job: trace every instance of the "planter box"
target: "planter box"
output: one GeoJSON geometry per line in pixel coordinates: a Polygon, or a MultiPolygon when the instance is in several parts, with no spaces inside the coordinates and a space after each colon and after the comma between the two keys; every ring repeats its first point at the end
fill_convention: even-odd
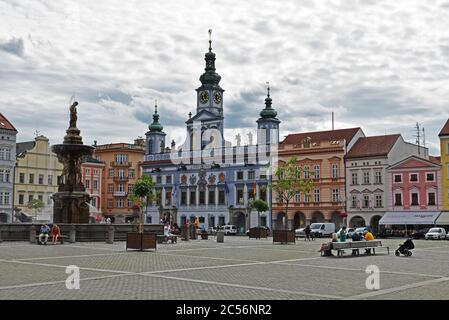
{"type": "Polygon", "coordinates": [[[256,238],[258,239],[263,238],[267,238],[268,236],[268,234],[267,229],[263,228],[256,227],[249,229],[249,238],[256,238]]]}
{"type": "Polygon", "coordinates": [[[140,250],[140,251],[152,249],[156,250],[157,242],[157,237],[156,233],[144,233],[130,232],[132,233],[127,233],[126,250],[129,249],[140,250]]]}
{"type": "Polygon", "coordinates": [[[295,243],[295,231],[293,230],[273,230],[273,243],[283,243],[281,244],[295,243]]]}

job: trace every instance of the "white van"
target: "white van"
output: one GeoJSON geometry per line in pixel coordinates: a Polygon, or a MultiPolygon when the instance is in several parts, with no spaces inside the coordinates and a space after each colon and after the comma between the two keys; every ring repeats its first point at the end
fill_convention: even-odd
{"type": "Polygon", "coordinates": [[[223,229],[225,235],[236,235],[237,233],[237,227],[234,225],[225,225],[222,227],[222,231],[223,229]]]}
{"type": "Polygon", "coordinates": [[[322,237],[331,236],[335,231],[335,224],[333,223],[312,223],[310,226],[311,230],[311,233],[316,237],[322,237]]]}

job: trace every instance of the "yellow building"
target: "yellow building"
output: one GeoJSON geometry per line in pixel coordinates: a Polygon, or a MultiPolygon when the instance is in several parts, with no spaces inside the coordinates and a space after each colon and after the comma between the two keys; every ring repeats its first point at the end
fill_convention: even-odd
{"type": "Polygon", "coordinates": [[[34,141],[17,143],[17,166],[15,172],[14,201],[14,207],[16,211],[19,209],[28,215],[34,217],[36,210],[28,208],[28,203],[35,199],[41,200],[45,206],[38,215],[37,220],[51,220],[53,211],[51,195],[57,191],[58,185],[58,178],[62,173],[63,166],[57,159],[56,155],[51,152],[48,138],[41,136],[37,136],[34,141]]]}
{"type": "Polygon", "coordinates": [[[441,161],[442,170],[441,174],[442,178],[442,190],[443,210],[449,210],[449,118],[439,134],[440,141],[441,161]]]}

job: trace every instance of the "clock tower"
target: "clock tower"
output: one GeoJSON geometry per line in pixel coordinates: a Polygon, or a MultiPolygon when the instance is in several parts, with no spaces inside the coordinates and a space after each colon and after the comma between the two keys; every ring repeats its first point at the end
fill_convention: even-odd
{"type": "MultiPolygon", "coordinates": [[[[197,100],[196,115],[190,118],[186,121],[188,134],[191,138],[192,142],[192,133],[197,130],[201,130],[201,148],[203,149],[206,145],[210,145],[211,141],[211,135],[216,138],[212,138],[216,143],[223,144],[224,142],[223,129],[224,116],[223,118],[223,94],[224,90],[220,87],[219,83],[221,79],[220,75],[216,73],[215,63],[216,57],[215,53],[212,52],[212,45],[211,34],[212,30],[209,30],[209,49],[205,56],[205,60],[206,64],[204,73],[200,76],[201,86],[196,89],[197,95],[197,100]],[[202,134],[206,132],[205,136],[202,134]]],[[[193,149],[199,149],[198,145],[193,147],[193,149]]]]}

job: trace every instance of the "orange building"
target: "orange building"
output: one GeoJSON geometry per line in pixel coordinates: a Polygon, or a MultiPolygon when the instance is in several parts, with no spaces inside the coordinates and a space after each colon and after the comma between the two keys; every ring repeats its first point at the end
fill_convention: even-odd
{"type": "Polygon", "coordinates": [[[103,215],[107,218],[111,218],[112,222],[117,223],[124,223],[133,219],[133,201],[129,199],[129,195],[136,181],[141,175],[140,164],[144,158],[144,139],[136,139],[134,144],[119,143],[95,146],[94,157],[105,164],[103,175],[101,190],[101,206],[103,215]]]}
{"type": "MultiPolygon", "coordinates": [[[[288,216],[288,229],[296,229],[315,222],[334,222],[338,228],[342,222],[342,211],[345,211],[345,166],[344,157],[347,152],[360,137],[364,137],[363,131],[359,128],[351,128],[338,130],[289,134],[280,144],[278,150],[279,163],[285,162],[293,156],[298,158],[298,166],[303,169],[303,178],[311,178],[313,182],[312,188],[309,195],[299,194],[289,203],[288,216]]],[[[285,204],[279,203],[279,196],[273,193],[273,203],[272,214],[273,228],[282,230],[285,220],[285,204]]]]}

